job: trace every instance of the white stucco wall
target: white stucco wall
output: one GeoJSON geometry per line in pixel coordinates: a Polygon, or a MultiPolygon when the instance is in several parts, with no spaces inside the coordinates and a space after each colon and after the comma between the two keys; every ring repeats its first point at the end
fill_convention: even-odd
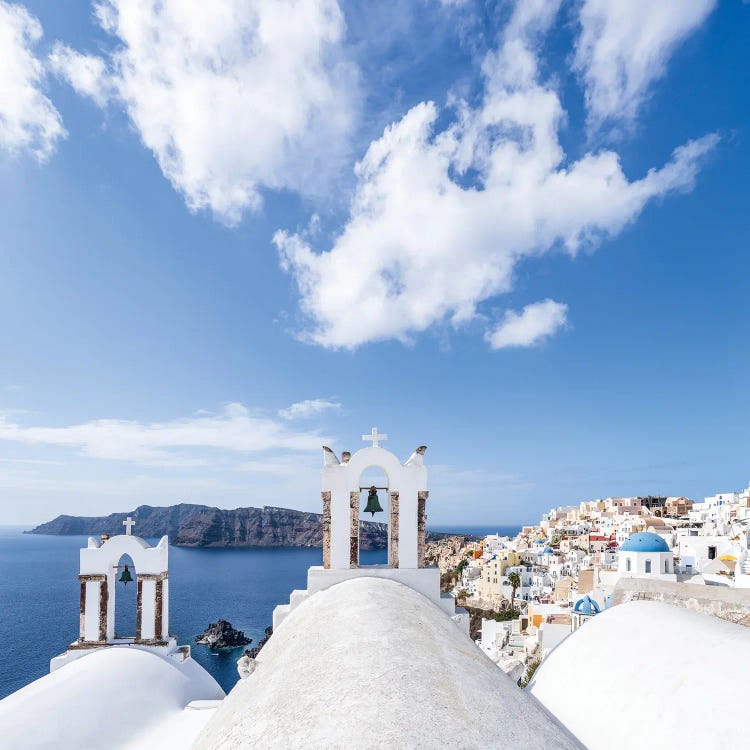
{"type": "Polygon", "coordinates": [[[99,617],[100,591],[101,583],[98,581],[86,581],[85,608],[86,615],[85,619],[84,638],[89,641],[99,641],[99,617]]]}
{"type": "Polygon", "coordinates": [[[194,659],[176,660],[144,649],[111,647],[96,650],[50,673],[0,701],[0,746],[5,750],[71,750],[76,749],[99,750],[187,748],[200,727],[183,713],[190,702],[197,700],[215,700],[223,698],[224,693],[212,677],[194,659]],[[154,744],[152,736],[162,736],[161,727],[171,722],[175,730],[184,724],[187,731],[179,733],[187,740],[182,744],[154,744]]]}
{"type": "Polygon", "coordinates": [[[636,577],[640,577],[652,575],[670,575],[674,573],[674,557],[672,551],[660,552],[638,552],[620,551],[618,554],[618,572],[623,576],[636,577]],[[646,573],[646,565],[647,561],[651,561],[651,571],[646,573]],[[631,569],[627,571],[627,562],[630,561],[631,569]]]}
{"type": "Polygon", "coordinates": [[[155,599],[156,581],[152,579],[145,579],[141,581],[142,589],[142,614],[141,629],[142,639],[147,640],[156,638],[155,629],[155,599]]]}
{"type": "Polygon", "coordinates": [[[157,634],[165,641],[169,635],[169,579],[165,578],[162,583],[162,630],[161,634],[157,634]]]}
{"type": "Polygon", "coordinates": [[[747,682],[744,666],[750,663],[750,628],[655,601],[633,601],[610,608],[594,617],[568,637],[543,661],[528,689],[591,750],[617,750],[683,748],[739,748],[747,746],[747,682]],[[576,686],[601,686],[583,692],[571,688],[572,675],[576,686]],[[701,686],[712,686],[716,689],[700,690],[701,686]]]}

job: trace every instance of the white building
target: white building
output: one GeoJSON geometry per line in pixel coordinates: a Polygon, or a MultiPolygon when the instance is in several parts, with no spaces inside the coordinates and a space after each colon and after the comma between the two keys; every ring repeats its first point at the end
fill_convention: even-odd
{"type": "Polygon", "coordinates": [[[674,566],[674,555],[663,538],[652,532],[639,532],[629,537],[620,547],[618,553],[618,572],[620,576],[637,577],[667,577],[676,581],[674,566]]]}
{"type": "Polygon", "coordinates": [[[711,562],[725,556],[730,556],[734,561],[740,546],[727,536],[703,535],[705,536],[691,535],[678,537],[679,563],[679,571],[685,573],[703,573],[711,562]]]}

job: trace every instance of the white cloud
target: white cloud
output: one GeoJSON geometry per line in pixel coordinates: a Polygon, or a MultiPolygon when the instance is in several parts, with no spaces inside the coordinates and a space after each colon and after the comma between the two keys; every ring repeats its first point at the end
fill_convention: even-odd
{"type": "Polygon", "coordinates": [[[44,66],[34,54],[34,48],[42,37],[42,26],[23,6],[0,1],[0,148],[14,154],[27,151],[41,161],[47,160],[54,150],[57,141],[67,135],[60,114],[41,90],[45,73],[44,66]]]}
{"type": "Polygon", "coordinates": [[[312,399],[295,403],[284,409],[279,410],[279,416],[286,420],[310,419],[319,415],[327,411],[341,411],[341,404],[335,401],[328,399],[312,399]]]}
{"type": "Polygon", "coordinates": [[[567,322],[567,305],[549,299],[525,306],[521,312],[507,311],[497,327],[487,333],[486,338],[492,349],[500,349],[510,347],[528,347],[540,342],[553,334],[567,322]]]}
{"type": "Polygon", "coordinates": [[[714,147],[717,137],[710,135],[677,148],[666,165],[632,181],[625,176],[615,151],[588,152],[575,162],[568,161],[557,136],[565,114],[555,89],[539,82],[537,52],[541,35],[554,20],[558,3],[520,2],[498,49],[484,60],[484,100],[475,108],[458,101],[456,122],[439,132],[435,126],[440,113],[432,101],[418,104],[374,141],[355,170],[358,182],[346,225],[327,252],[315,252],[307,236],[278,231],[274,238],[284,269],[294,275],[309,324],[300,337],[327,347],[355,348],[363,343],[394,338],[403,341],[439,322],[448,321],[456,327],[475,318],[478,304],[513,288],[515,267],[525,258],[563,248],[571,255],[621,231],[651,199],[691,188],[703,156],[714,147]]]}
{"type": "Polygon", "coordinates": [[[599,127],[607,120],[633,121],[647,96],[653,83],[663,76],[669,59],[678,45],[704,22],[716,5],[716,0],[660,0],[656,2],[634,2],[630,0],[582,0],[579,13],[580,33],[576,46],[574,66],[580,74],[586,87],[586,102],[591,127],[599,127]]]}
{"type": "Polygon", "coordinates": [[[225,223],[236,224],[246,210],[259,207],[262,189],[293,190],[306,195],[322,195],[332,177],[339,174],[349,150],[348,137],[358,110],[357,68],[341,52],[346,24],[336,0],[215,0],[211,2],[102,0],[95,6],[102,27],[119,42],[106,61],[107,74],[102,76],[105,61],[60,47],[53,65],[79,91],[102,101],[105,90],[124,105],[144,144],[154,153],[162,171],[192,210],[210,209],[225,223]]]}
{"type": "Polygon", "coordinates": [[[23,426],[10,420],[7,414],[0,413],[0,441],[9,441],[21,444],[58,446],[78,449],[83,455],[102,459],[135,461],[153,465],[170,466],[205,465],[212,451],[223,451],[238,454],[249,454],[269,451],[318,451],[326,439],[314,431],[294,431],[284,424],[260,415],[253,414],[241,404],[228,404],[219,414],[201,414],[191,417],[164,422],[143,423],[134,421],[103,419],[80,424],[60,427],[23,426]]]}
{"type": "Polygon", "coordinates": [[[111,94],[111,81],[107,73],[105,61],[101,57],[82,54],[64,44],[57,42],[48,58],[48,66],[50,71],[67,81],[79,94],[92,98],[99,106],[104,105],[111,94]]]}

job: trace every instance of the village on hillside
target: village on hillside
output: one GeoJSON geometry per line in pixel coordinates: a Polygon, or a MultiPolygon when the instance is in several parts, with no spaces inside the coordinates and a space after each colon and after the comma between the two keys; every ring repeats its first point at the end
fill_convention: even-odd
{"type": "Polygon", "coordinates": [[[696,503],[685,497],[652,496],[607,498],[549,510],[536,525],[524,526],[515,538],[492,534],[476,542],[460,536],[427,544],[426,557],[441,569],[441,586],[471,613],[471,634],[486,655],[523,686],[553,648],[589,619],[617,603],[634,599],[655,599],[692,607],[750,627],[750,603],[710,587],[750,589],[750,561],[748,557],[748,536],[750,532],[750,487],[739,492],[719,493],[696,503]]]}

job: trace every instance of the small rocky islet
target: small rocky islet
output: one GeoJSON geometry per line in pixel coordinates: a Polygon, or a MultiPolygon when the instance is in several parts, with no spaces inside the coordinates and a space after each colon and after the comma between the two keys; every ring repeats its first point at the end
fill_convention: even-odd
{"type": "Polygon", "coordinates": [[[195,644],[204,645],[211,649],[231,649],[249,645],[253,640],[246,636],[242,630],[235,629],[228,620],[220,619],[215,623],[211,623],[204,632],[195,637],[195,644]]]}

